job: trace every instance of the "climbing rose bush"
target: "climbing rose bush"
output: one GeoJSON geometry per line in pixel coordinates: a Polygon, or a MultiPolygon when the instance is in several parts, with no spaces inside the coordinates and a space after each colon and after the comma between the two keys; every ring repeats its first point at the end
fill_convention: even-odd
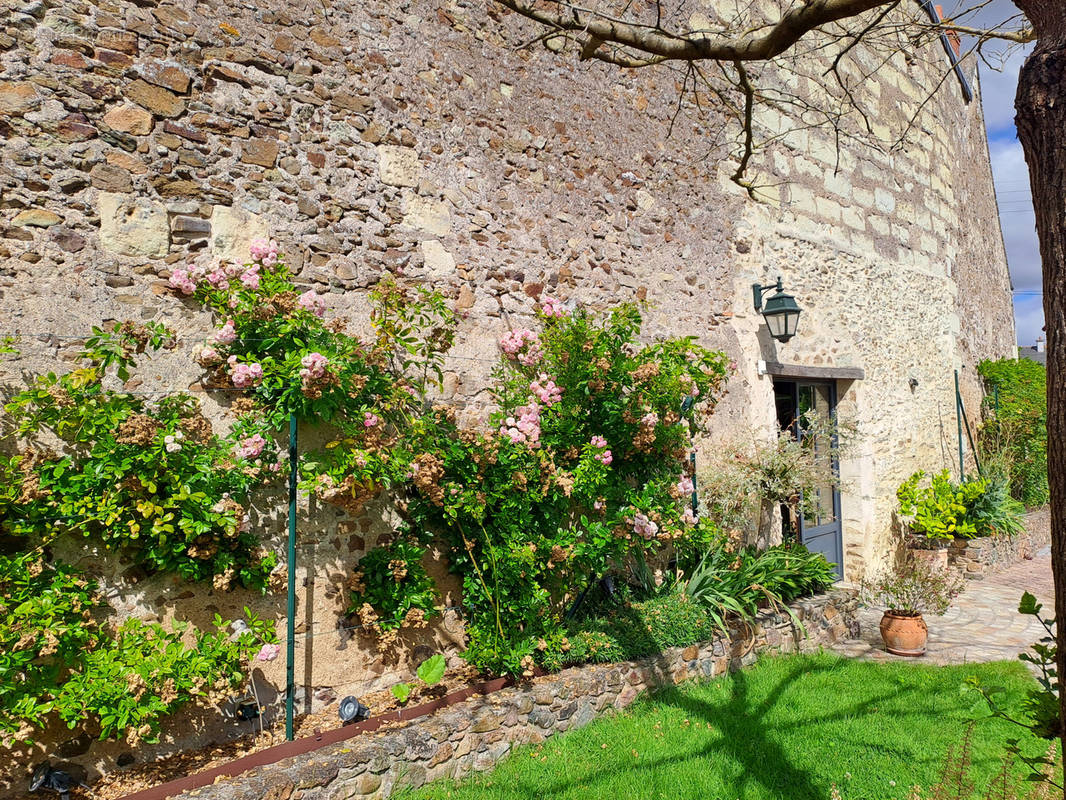
{"type": "Polygon", "coordinates": [[[422,549],[436,536],[448,543],[448,563],[462,578],[470,662],[489,671],[528,675],[536,665],[558,666],[567,647],[561,617],[577,592],[632,556],[656,552],[686,539],[695,520],[682,489],[692,484],[686,468],[690,434],[701,429],[721,392],[728,370],[726,357],[682,338],[641,345],[641,316],[636,306],[624,305],[602,315],[579,308],[571,313],[557,300],[545,299],[537,309],[541,328],[510,331],[499,340],[501,358],[492,383],[498,409],[475,427],[460,427],[450,409],[439,409],[415,421],[398,445],[408,469],[410,496],[405,512],[408,523],[393,542],[368,554],[362,561],[353,601],[395,618],[399,609],[427,606],[423,583],[413,583],[410,596],[420,595],[416,603],[391,595],[386,610],[373,605],[382,598],[368,589],[385,581],[387,565],[411,561],[412,545],[422,549]]]}
{"type": "Polygon", "coordinates": [[[333,436],[324,449],[302,455],[301,486],[321,499],[357,513],[365,503],[406,473],[406,465],[391,463],[392,451],[414,417],[421,413],[427,389],[440,380],[443,355],[453,341],[456,319],[443,296],[427,289],[402,287],[385,280],[371,292],[373,337],[365,340],[346,332],[343,320],[326,321],[326,301],[313,290],[299,291],[274,241],[253,240],[250,263],[210,269],[198,266],[175,272],[170,284],[181,294],[190,294],[216,315],[217,327],[197,352],[210,386],[239,393],[258,408],[271,429],[286,431],[290,415],[303,424],[319,426],[333,436]]]}
{"type": "Polygon", "coordinates": [[[240,415],[227,435],[217,435],[195,398],[183,393],[159,396],[112,390],[103,386],[110,373],[128,374],[138,353],[166,345],[169,333],[124,324],[108,332],[98,331],[82,356],[86,365],[60,376],[53,373],[38,377],[5,404],[5,422],[20,442],[17,453],[0,457],[0,523],[6,531],[22,538],[26,550],[68,532],[129,555],[148,572],[172,572],[192,581],[212,580],[219,590],[234,584],[263,589],[277,558],[263,551],[250,527],[251,494],[274,476],[278,449],[267,440],[261,418],[251,413],[240,415]]]}

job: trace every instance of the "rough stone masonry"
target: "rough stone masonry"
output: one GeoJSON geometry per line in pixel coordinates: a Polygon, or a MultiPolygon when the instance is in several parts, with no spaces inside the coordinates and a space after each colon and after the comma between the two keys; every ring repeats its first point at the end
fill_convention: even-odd
{"type": "MultiPolygon", "coordinates": [[[[772,383],[758,362],[863,368],[864,380],[838,381],[841,415],[857,425],[857,443],[843,461],[844,569],[851,578],[884,561],[893,544],[894,489],[912,470],[948,467],[953,449],[953,369],[960,369],[968,409],[979,406],[976,360],[1012,354],[1014,338],[1008,275],[996,214],[980,104],[966,104],[952,79],[917,114],[912,134],[901,147],[864,148],[767,106],[759,111],[761,203],[727,180],[734,166],[714,143],[723,117],[678,99],[673,73],[663,70],[625,71],[511,43],[537,33],[484,0],[259,0],[0,0],[0,336],[20,334],[20,355],[2,357],[2,382],[20,384],[23,373],[69,368],[88,328],[107,320],[158,320],[176,329],[184,346],[151,362],[136,378],[141,389],[200,389],[190,350],[210,328],[209,317],[165,288],[170,269],[196,259],[242,259],[253,236],[276,237],[303,284],[315,288],[354,331],[365,327],[365,289],[387,274],[447,291],[466,318],[444,381],[444,399],[480,407],[497,336],[527,318],[543,293],[598,306],[634,298],[649,303],[650,334],[691,334],[729,353],[739,368],[717,413],[712,442],[776,435],[772,383]],[[799,336],[783,345],[772,342],[751,306],[750,285],[781,275],[804,309],[799,336]]],[[[334,695],[380,688],[410,673],[411,661],[462,642],[461,622],[453,615],[429,634],[407,637],[397,660],[387,662],[340,622],[343,577],[384,528],[380,508],[357,520],[314,508],[314,528],[301,531],[298,665],[302,707],[317,707],[334,695]]],[[[245,605],[276,618],[282,601],[130,574],[97,553],[81,553],[85,567],[102,572],[116,612],[166,620],[237,616],[245,605]]],[[[851,68],[869,71],[860,91],[879,133],[900,131],[948,68],[936,47],[898,53],[883,64],[859,45],[851,68]]],[[[206,713],[175,721],[171,739],[135,754],[142,759],[236,732],[231,723],[206,713]]],[[[95,769],[111,770],[124,749],[114,742],[84,747],[60,730],[66,753],[95,769]]],[[[267,498],[257,518],[265,541],[281,547],[277,498],[267,498]]],[[[796,89],[804,92],[824,64],[797,65],[796,89]]],[[[259,676],[263,688],[283,682],[279,664],[259,676]]],[[[205,409],[222,425],[224,406],[205,393],[205,409]]],[[[684,11],[701,12],[700,0],[684,0],[684,11]]]]}

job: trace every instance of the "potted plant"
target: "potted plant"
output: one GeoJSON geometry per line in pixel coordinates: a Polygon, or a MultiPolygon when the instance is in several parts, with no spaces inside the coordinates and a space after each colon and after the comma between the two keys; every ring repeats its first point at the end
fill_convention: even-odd
{"type": "Polygon", "coordinates": [[[909,558],[900,566],[862,584],[864,602],[886,609],[880,624],[880,631],[888,652],[899,655],[916,657],[925,654],[928,635],[928,629],[923,617],[924,612],[943,616],[952,601],[962,589],[962,581],[952,573],[939,569],[925,560],[909,558]]]}
{"type": "Polygon", "coordinates": [[[988,482],[983,479],[965,480],[958,484],[951,481],[950,473],[946,470],[930,476],[920,471],[915,473],[898,488],[899,514],[908,536],[908,546],[915,558],[925,560],[945,571],[949,564],[948,549],[956,539],[969,539],[978,535],[976,520],[971,511],[974,504],[986,491],[988,482]],[[924,485],[928,476],[928,485],[924,485]]]}

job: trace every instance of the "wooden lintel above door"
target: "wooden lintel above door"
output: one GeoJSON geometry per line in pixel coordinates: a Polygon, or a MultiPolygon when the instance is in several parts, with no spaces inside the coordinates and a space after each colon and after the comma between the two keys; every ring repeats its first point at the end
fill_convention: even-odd
{"type": "Polygon", "coordinates": [[[863,368],[859,367],[827,366],[810,366],[786,364],[775,362],[765,362],[764,374],[780,377],[821,380],[864,380],[865,372],[863,368]]]}

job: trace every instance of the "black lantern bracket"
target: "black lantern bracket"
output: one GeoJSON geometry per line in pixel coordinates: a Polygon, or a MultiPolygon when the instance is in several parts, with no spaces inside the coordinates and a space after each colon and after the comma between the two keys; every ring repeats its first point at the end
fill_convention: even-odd
{"type": "Polygon", "coordinates": [[[771,290],[775,290],[780,293],[784,292],[783,281],[780,275],[773,284],[761,285],[753,282],[752,287],[755,312],[762,312],[763,308],[763,301],[764,293],[771,290]]]}
{"type": "Polygon", "coordinates": [[[781,342],[787,342],[795,335],[801,310],[793,296],[784,292],[783,279],[779,276],[774,284],[763,285],[756,283],[752,284],[754,310],[763,314],[772,337],[781,342]],[[776,290],[776,294],[766,298],[763,295],[770,290],[776,290]]]}

